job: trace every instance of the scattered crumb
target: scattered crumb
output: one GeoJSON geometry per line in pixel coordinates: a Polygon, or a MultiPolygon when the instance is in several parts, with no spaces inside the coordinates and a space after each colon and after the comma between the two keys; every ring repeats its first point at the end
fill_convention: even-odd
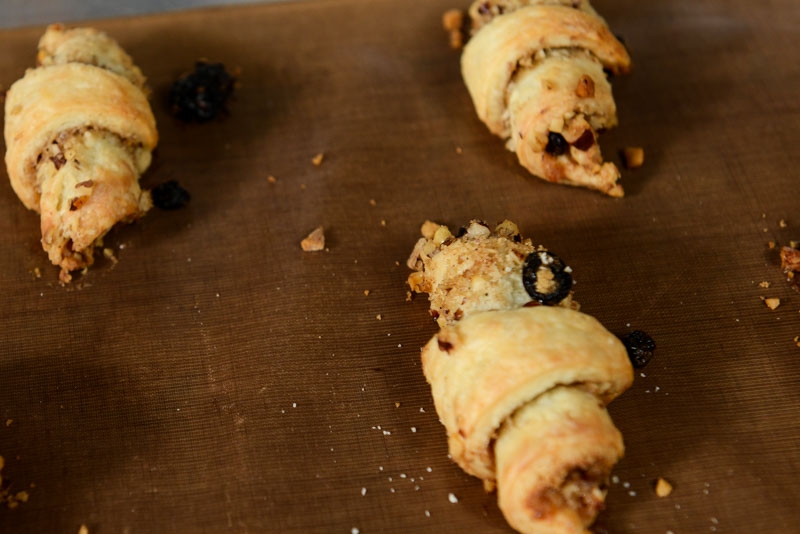
{"type": "Polygon", "coordinates": [[[787,228],[788,226],[787,222],[783,219],[780,219],[778,224],[780,228],[787,228]]]}
{"type": "Polygon", "coordinates": [[[454,8],[446,11],[443,15],[442,20],[443,28],[448,32],[450,45],[452,49],[460,49],[464,43],[464,37],[462,30],[464,23],[464,13],[462,10],[454,8]]]}
{"type": "Polygon", "coordinates": [[[10,427],[13,422],[13,419],[7,419],[5,423],[6,427],[10,427]]]}
{"type": "Polygon", "coordinates": [[[759,283],[759,287],[762,288],[769,288],[770,286],[770,282],[766,281],[763,281],[759,283]]]}
{"type": "Polygon", "coordinates": [[[33,270],[34,276],[38,279],[42,277],[41,271],[39,267],[35,267],[33,270]]]}
{"type": "Polygon", "coordinates": [[[318,153],[312,158],[312,162],[314,166],[320,166],[322,163],[324,158],[324,154],[322,153],[318,153]]]}
{"type": "Polygon", "coordinates": [[[380,224],[382,227],[386,227],[387,223],[385,219],[382,219],[380,223],[380,224]]]}
{"type": "Polygon", "coordinates": [[[325,241],[324,228],[320,226],[312,231],[308,236],[301,241],[301,246],[304,251],[319,251],[325,249],[325,241]]]}
{"type": "Polygon", "coordinates": [[[453,493],[449,493],[448,496],[448,498],[449,502],[454,503],[452,504],[458,503],[458,499],[453,493]]]}
{"type": "Polygon", "coordinates": [[[402,405],[401,404],[400,402],[396,402],[394,403],[396,408],[398,408],[402,405]]]}
{"type": "Polygon", "coordinates": [[[776,247],[776,243],[773,241],[769,241],[768,244],[768,248],[770,249],[774,249],[776,247]]]}
{"type": "Polygon", "coordinates": [[[374,207],[375,205],[376,207],[377,203],[375,199],[370,199],[369,201],[370,205],[374,207]]]}
{"type": "Polygon", "coordinates": [[[377,314],[376,317],[376,319],[380,321],[381,319],[382,321],[382,316],[381,314],[377,314]]]}
{"type": "Polygon", "coordinates": [[[655,485],[655,492],[658,497],[665,497],[671,494],[673,487],[666,479],[662,478],[658,478],[655,485]]]}
{"type": "Polygon", "coordinates": [[[114,250],[111,248],[105,247],[107,248],[103,248],[102,252],[104,257],[109,260],[116,264],[118,261],[114,253],[114,250]]]}
{"type": "Polygon", "coordinates": [[[87,526],[84,524],[82,524],[79,529],[78,534],[89,534],[89,530],[87,526]]]}
{"type": "Polygon", "coordinates": [[[464,152],[463,151],[462,147],[458,146],[457,146],[455,150],[456,154],[460,155],[464,152]]]}
{"type": "Polygon", "coordinates": [[[633,169],[641,167],[644,162],[644,150],[640,147],[627,147],[622,150],[622,157],[626,168],[633,169]]]}
{"type": "Polygon", "coordinates": [[[366,289],[368,290],[364,290],[364,294],[365,296],[369,296],[370,292],[370,290],[366,289]]]}
{"type": "Polygon", "coordinates": [[[790,246],[783,246],[780,251],[781,267],[790,279],[794,278],[795,274],[796,273],[800,272],[800,249],[790,246]]]}
{"type": "Polygon", "coordinates": [[[766,305],[769,309],[773,310],[777,309],[780,305],[781,302],[779,298],[764,298],[762,297],[766,305]]]}
{"type": "Polygon", "coordinates": [[[307,185],[305,183],[301,183],[300,185],[300,189],[304,191],[307,189],[307,185]]]}
{"type": "Polygon", "coordinates": [[[270,175],[267,177],[267,181],[271,184],[276,184],[277,182],[277,178],[275,177],[276,176],[270,175]]]}
{"type": "MultiPolygon", "coordinates": [[[[8,509],[14,509],[18,507],[20,503],[26,503],[29,499],[29,493],[23,490],[15,493],[11,493],[9,484],[3,484],[3,478],[1,472],[0,475],[0,504],[5,504],[8,509]]],[[[4,458],[0,456],[0,473],[4,467],[4,458]]],[[[35,487],[32,483],[30,487],[35,487]]]]}

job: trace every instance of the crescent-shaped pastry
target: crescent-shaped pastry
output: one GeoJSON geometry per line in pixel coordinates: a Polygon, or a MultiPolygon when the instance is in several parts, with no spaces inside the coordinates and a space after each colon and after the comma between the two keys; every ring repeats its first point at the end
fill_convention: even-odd
{"type": "Polygon", "coordinates": [[[585,533],[604,506],[609,474],[624,452],[623,438],[612,422],[605,406],[629,387],[633,379],[633,369],[624,344],[594,318],[577,310],[571,295],[571,277],[565,283],[563,262],[556,256],[520,237],[515,224],[505,221],[492,231],[482,223],[474,222],[457,238],[445,227],[430,222],[423,226],[423,234],[408,262],[415,271],[408,279],[413,291],[429,292],[432,313],[442,328],[422,349],[422,369],[431,389],[437,413],[446,430],[450,456],[466,472],[482,479],[488,488],[497,488],[498,504],[510,526],[525,534],[585,533]],[[460,313],[452,313],[453,304],[461,302],[460,313]],[[453,273],[442,277],[446,264],[453,273]]]}
{"type": "Polygon", "coordinates": [[[507,140],[507,147],[517,153],[520,163],[535,175],[551,182],[588,187],[616,197],[624,196],[624,192],[618,181],[620,174],[614,163],[604,162],[597,141],[598,132],[617,125],[616,107],[606,73],[619,74],[629,72],[631,61],[626,49],[611,32],[605,22],[586,1],[562,2],[527,0],[491,2],[477,0],[470,9],[474,33],[464,48],[461,60],[462,75],[478,116],[494,134],[507,140]]]}
{"type": "Polygon", "coordinates": [[[61,279],[67,281],[71,278],[69,272],[93,264],[93,248],[117,222],[130,221],[143,215],[151,206],[150,194],[139,187],[139,177],[151,163],[151,153],[158,141],[155,120],[148,102],[141,73],[124,51],[106,35],[89,28],[64,29],[62,25],[51,25],[41,39],[38,58],[40,66],[30,70],[8,90],[5,106],[6,165],[12,187],[25,206],[41,214],[42,244],[52,263],[61,267],[61,279]]]}

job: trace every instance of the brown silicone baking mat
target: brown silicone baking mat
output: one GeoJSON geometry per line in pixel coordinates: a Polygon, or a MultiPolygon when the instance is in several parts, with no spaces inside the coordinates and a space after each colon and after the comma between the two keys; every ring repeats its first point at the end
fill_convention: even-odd
{"type": "MultiPolygon", "coordinates": [[[[529,236],[563,257],[574,268],[576,299],[617,336],[641,328],[657,341],[656,356],[609,410],[626,439],[626,458],[616,467],[605,509],[595,526],[598,533],[797,532],[800,496],[800,294],[784,279],[776,248],[800,237],[798,132],[800,128],[800,5],[795,0],[667,1],[598,0],[595,5],[633,53],[634,71],[612,81],[621,125],[600,139],[605,155],[614,162],[624,146],[644,146],[644,167],[624,172],[624,200],[532,179],[477,118],[460,76],[458,53],[450,49],[440,19],[453,0],[384,1],[332,0],[205,10],[91,23],[118,38],[148,76],[161,139],[144,187],[175,179],[192,194],[188,207],[174,211],[154,210],[136,224],[117,228],[104,240],[119,262],[105,260],[64,287],[40,247],[38,217],[21,206],[2,171],[0,194],[0,445],[5,489],[30,495],[14,509],[0,506],[0,532],[74,533],[84,523],[91,533],[407,533],[510,533],[493,496],[451,462],[419,361],[419,349],[436,330],[424,297],[406,301],[406,259],[426,218],[459,227],[475,217],[493,223],[509,217],[529,236]],[[226,119],[188,126],[170,117],[164,100],[170,84],[202,57],[238,71],[240,86],[226,119]],[[327,250],[303,253],[299,241],[319,224],[326,228],[327,250]],[[661,476],[674,484],[672,495],[659,499],[651,486],[661,476]],[[779,308],[770,310],[761,297],[780,298],[779,308]]],[[[6,88],[33,64],[42,26],[2,32],[0,83],[6,88]]]]}

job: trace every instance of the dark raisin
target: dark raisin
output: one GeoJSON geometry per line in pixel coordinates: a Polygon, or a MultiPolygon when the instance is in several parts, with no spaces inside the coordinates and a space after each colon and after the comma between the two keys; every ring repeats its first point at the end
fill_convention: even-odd
{"type": "Polygon", "coordinates": [[[228,73],[222,63],[209,63],[200,61],[196,63],[194,71],[179,78],[172,86],[169,95],[169,106],[174,116],[181,120],[188,122],[207,122],[212,120],[220,114],[227,112],[227,103],[234,90],[236,79],[228,73]]]}
{"type": "Polygon", "coordinates": [[[190,194],[174,180],[170,180],[154,187],[151,192],[153,203],[157,208],[165,210],[172,210],[184,207],[190,201],[190,194]]]}
{"type": "Polygon", "coordinates": [[[484,15],[486,15],[490,13],[490,6],[488,2],[484,2],[479,5],[478,10],[479,14],[484,15]]]}
{"type": "Polygon", "coordinates": [[[442,340],[441,338],[437,337],[437,342],[439,350],[443,352],[449,353],[453,350],[453,346],[450,342],[442,340]]]}
{"type": "Polygon", "coordinates": [[[53,155],[50,159],[53,163],[57,171],[58,170],[63,166],[63,165],[67,163],[67,161],[63,153],[58,152],[54,157],[53,155]]]}
{"type": "Polygon", "coordinates": [[[544,150],[549,154],[555,156],[560,156],[566,153],[569,149],[569,144],[563,136],[559,133],[550,131],[548,134],[548,142],[544,150]]]}
{"type": "Polygon", "coordinates": [[[634,367],[638,369],[646,366],[653,357],[653,353],[656,347],[654,340],[649,335],[644,332],[639,330],[635,330],[623,337],[622,341],[628,353],[628,355],[634,367]]]}
{"type": "Polygon", "coordinates": [[[523,263],[522,276],[523,285],[526,291],[536,302],[546,305],[556,305],[567,297],[571,290],[573,282],[570,269],[558,256],[546,251],[540,251],[529,254],[523,263]],[[539,291],[538,284],[539,272],[542,267],[551,272],[553,288],[546,293],[539,291]]]}
{"type": "Polygon", "coordinates": [[[577,149],[582,151],[586,151],[592,147],[595,143],[595,139],[594,135],[590,129],[587,129],[573,144],[577,149]]]}

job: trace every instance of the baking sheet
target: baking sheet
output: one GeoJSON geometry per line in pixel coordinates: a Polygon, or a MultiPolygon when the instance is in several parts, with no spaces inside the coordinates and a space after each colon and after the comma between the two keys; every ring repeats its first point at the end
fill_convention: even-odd
{"type": "MultiPolygon", "coordinates": [[[[450,50],[439,17],[453,2],[334,0],[204,10],[92,22],[121,41],[148,77],[162,141],[143,182],[148,187],[175,178],[193,195],[186,209],[153,212],[136,224],[116,228],[106,239],[119,263],[104,261],[64,288],[39,245],[38,217],[23,208],[5,179],[0,180],[0,446],[5,484],[30,496],[15,509],[0,508],[1,532],[76,532],[82,523],[94,534],[117,532],[510,532],[491,494],[451,462],[419,363],[419,349],[436,330],[423,297],[407,302],[404,263],[426,218],[458,227],[473,219],[516,221],[523,233],[564,257],[576,272],[576,299],[615,334],[644,329],[657,341],[656,357],[609,409],[628,447],[595,530],[600,533],[791,532],[797,528],[800,461],[799,294],[783,278],[775,245],[800,239],[797,170],[800,5],[795,2],[598,0],[594,5],[632,50],[634,71],[613,81],[621,125],[600,139],[609,160],[624,146],[644,146],[647,163],[622,178],[628,196],[620,200],[531,178],[478,120],[460,77],[457,52],[450,50]],[[171,82],[201,57],[238,69],[241,85],[227,118],[211,124],[186,126],[169,117],[164,100],[171,82]],[[318,224],[326,228],[328,250],[306,254],[298,244],[318,224]],[[670,497],[656,498],[651,485],[661,476],[675,485],[670,497]],[[769,310],[760,297],[781,298],[780,308],[769,310]],[[310,162],[318,152],[326,156],[319,167],[310,162]]],[[[41,27],[3,31],[0,82],[6,88],[33,63],[41,27]]]]}

